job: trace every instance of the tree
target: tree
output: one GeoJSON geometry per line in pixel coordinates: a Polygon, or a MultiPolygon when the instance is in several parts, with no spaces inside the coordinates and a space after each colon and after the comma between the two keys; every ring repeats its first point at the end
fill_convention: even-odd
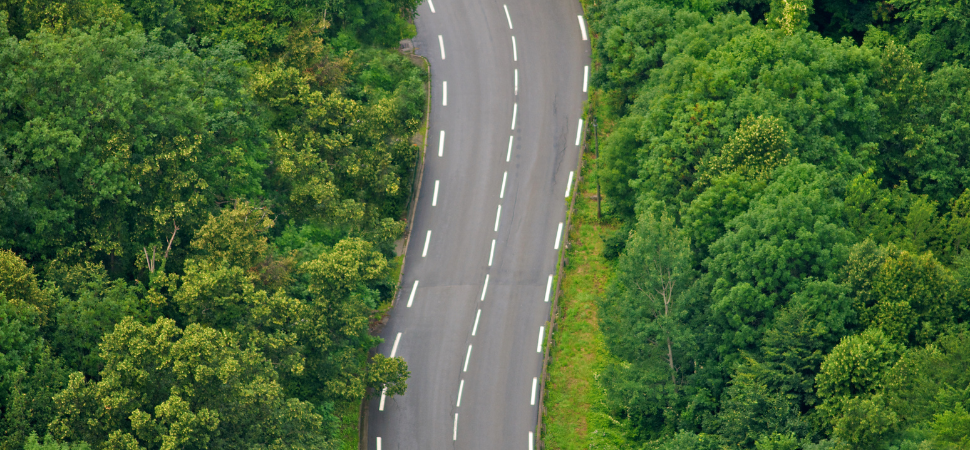
{"type": "Polygon", "coordinates": [[[671,7],[660,2],[639,2],[627,0],[602,2],[599,11],[599,20],[590,20],[591,30],[602,38],[592,41],[597,48],[594,57],[602,69],[593,72],[593,85],[608,91],[618,91],[622,103],[632,102],[637,87],[647,78],[650,71],[661,66],[667,39],[687,28],[699,24],[702,19],[701,14],[671,7]]]}
{"type": "Polygon", "coordinates": [[[403,393],[408,375],[407,366],[402,359],[377,357],[368,363],[364,353],[379,341],[370,335],[367,327],[371,313],[381,299],[376,287],[389,276],[388,263],[382,254],[374,250],[372,244],[359,238],[348,238],[282,277],[293,280],[286,288],[269,292],[260,285],[258,275],[243,268],[263,257],[260,253],[267,251],[263,227],[272,223],[260,212],[242,204],[235,209],[214,217],[190,246],[200,250],[198,255],[186,260],[184,275],[158,278],[159,285],[165,284],[173,302],[188,322],[236,333],[241,348],[258,352],[275,365],[286,394],[318,402],[361,400],[370,388],[379,392],[386,387],[390,393],[403,393]],[[287,290],[294,291],[296,296],[288,295],[287,290]]]}
{"type": "MultiPolygon", "coordinates": [[[[970,174],[967,169],[970,156],[967,149],[970,148],[970,111],[959,106],[970,99],[970,69],[965,62],[961,64],[947,64],[931,72],[927,78],[925,87],[927,95],[917,105],[918,114],[929,119],[930,125],[926,130],[925,149],[920,149],[925,156],[921,157],[918,165],[912,164],[923,181],[919,187],[933,199],[944,206],[952,197],[957,197],[970,186],[970,174]]],[[[917,47],[911,53],[924,55],[917,47]]]]}
{"type": "Polygon", "coordinates": [[[112,0],[83,0],[22,2],[20,1],[2,0],[0,4],[0,15],[6,14],[6,19],[0,21],[5,23],[11,35],[21,39],[25,38],[29,32],[41,29],[52,32],[63,33],[73,28],[78,28],[90,26],[102,21],[114,21],[124,23],[126,28],[131,28],[135,26],[134,20],[127,16],[121,5],[112,0]]]}
{"type": "Polygon", "coordinates": [[[722,448],[723,441],[718,435],[702,434],[697,434],[690,432],[680,432],[658,446],[654,447],[657,450],[717,450],[722,448]]]}
{"type": "Polygon", "coordinates": [[[942,2],[930,0],[890,0],[888,3],[898,8],[897,17],[904,20],[899,33],[915,48],[914,54],[919,55],[931,71],[946,62],[965,61],[970,57],[970,45],[967,40],[967,31],[970,27],[970,8],[965,4],[957,2],[942,2]]]}
{"type": "Polygon", "coordinates": [[[374,250],[372,244],[360,238],[348,238],[337,243],[331,251],[323,254],[315,260],[305,264],[302,268],[311,276],[310,292],[318,297],[341,298],[362,287],[374,287],[374,283],[384,280],[389,274],[389,266],[385,257],[380,253],[374,250]]]}
{"type": "Polygon", "coordinates": [[[902,427],[917,428],[932,418],[950,411],[957,413],[960,406],[966,402],[965,386],[970,386],[970,373],[965,369],[970,362],[970,334],[964,329],[940,336],[938,340],[925,346],[912,348],[903,353],[885,376],[884,394],[887,400],[887,407],[898,415],[902,427]]]}
{"type": "Polygon", "coordinates": [[[670,400],[664,398],[675,392],[687,375],[687,365],[691,363],[691,337],[684,326],[686,310],[684,297],[693,277],[690,262],[689,240],[668,215],[664,214],[658,218],[645,212],[618,263],[616,276],[610,286],[608,295],[600,302],[600,321],[607,346],[612,354],[625,363],[611,368],[603,377],[620,379],[606,381],[608,393],[615,403],[626,396],[624,390],[616,389],[622,379],[637,379],[643,385],[633,390],[642,392],[633,396],[634,400],[624,405],[630,416],[646,416],[636,418],[639,428],[662,415],[670,400]]]}
{"type": "Polygon", "coordinates": [[[9,302],[13,302],[22,305],[18,307],[32,310],[31,315],[36,315],[37,325],[46,325],[53,308],[53,302],[51,293],[40,288],[37,278],[32,268],[22,259],[12,251],[0,249],[0,294],[4,294],[9,302]]]}
{"type": "Polygon", "coordinates": [[[85,441],[97,447],[115,448],[136,446],[148,449],[198,447],[217,449],[262,446],[281,448],[325,446],[321,416],[315,413],[311,404],[285,397],[271,363],[255,350],[242,349],[233,333],[195,325],[180,329],[172,320],[163,318],[149,326],[125,318],[101,343],[101,357],[106,361],[98,381],[90,380],[79,373],[72,374],[66,388],[54,397],[58,414],[50,429],[55,438],[71,441],[85,441]]]}
{"type": "Polygon", "coordinates": [[[407,366],[402,359],[378,357],[369,363],[359,354],[380,342],[368,333],[368,318],[378,294],[368,285],[386,276],[388,268],[386,260],[380,253],[374,251],[369,243],[353,237],[337,243],[332,250],[302,265],[301,270],[308,275],[308,291],[311,296],[308,302],[309,314],[299,325],[301,340],[308,347],[307,376],[311,385],[329,399],[363,399],[369,388],[378,393],[386,387],[389,392],[402,393],[408,376],[407,366]]]}
{"type": "Polygon", "coordinates": [[[263,141],[252,102],[241,87],[249,72],[237,45],[227,44],[201,48],[180,44],[168,47],[138,31],[126,31],[118,25],[107,23],[84,30],[72,29],[61,35],[40,31],[21,41],[4,35],[0,49],[0,112],[6,119],[0,135],[0,165],[16,175],[13,192],[4,192],[0,205],[0,243],[30,260],[102,261],[114,276],[132,269],[132,262],[142,259],[145,248],[171,236],[173,227],[198,229],[219,200],[260,193],[263,141]]]}
{"type": "Polygon", "coordinates": [[[218,261],[247,270],[252,269],[265,255],[268,249],[266,232],[276,224],[268,217],[273,213],[267,209],[252,206],[247,202],[237,202],[230,208],[222,210],[218,216],[210,216],[208,221],[198,230],[190,246],[197,250],[200,257],[218,261]]]}
{"type": "Polygon", "coordinates": [[[898,423],[898,417],[895,412],[888,408],[884,398],[880,393],[870,396],[858,396],[845,399],[841,405],[840,414],[831,421],[832,436],[835,440],[846,443],[853,448],[866,449],[879,449],[883,441],[889,434],[897,429],[898,423]]]}
{"type": "Polygon", "coordinates": [[[751,367],[744,367],[737,371],[731,381],[731,385],[724,394],[720,412],[717,417],[719,435],[732,444],[742,448],[749,448],[762,438],[777,433],[787,433],[797,429],[803,435],[807,425],[800,416],[794,395],[769,388],[765,380],[759,376],[764,375],[756,362],[750,361],[751,367]]]}
{"type": "Polygon", "coordinates": [[[44,437],[43,442],[40,442],[36,433],[31,434],[23,447],[23,450],[90,450],[90,446],[83,442],[75,443],[59,443],[54,440],[52,436],[48,434],[44,437]]]}
{"type": "Polygon", "coordinates": [[[879,329],[868,329],[861,334],[845,337],[824,360],[821,367],[821,372],[817,378],[818,395],[828,403],[855,396],[877,392],[883,386],[883,376],[897,361],[902,351],[902,347],[894,342],[879,329]]]}
{"type": "Polygon", "coordinates": [[[950,213],[950,217],[946,224],[946,233],[951,243],[952,247],[946,249],[949,254],[959,254],[970,245],[970,189],[966,189],[959,197],[952,198],[949,205],[950,213]]]}
{"type": "Polygon", "coordinates": [[[103,267],[99,265],[80,265],[65,269],[72,273],[60,275],[72,280],[62,287],[55,309],[55,323],[53,329],[46,336],[54,352],[72,369],[83,372],[87,377],[96,377],[104,362],[98,355],[98,346],[103,336],[110,333],[126,316],[147,324],[157,313],[159,308],[148,300],[143,288],[130,285],[121,279],[111,280],[103,267]]]}
{"type": "Polygon", "coordinates": [[[757,353],[746,354],[733,372],[730,385],[724,392],[717,419],[719,434],[743,447],[766,447],[768,442],[796,442],[813,437],[810,417],[806,417],[818,403],[815,390],[815,381],[824,357],[847,332],[847,327],[853,322],[851,304],[846,295],[848,289],[831,281],[806,280],[801,290],[793,295],[788,304],[777,313],[770,327],[765,333],[757,353]]]}
{"type": "Polygon", "coordinates": [[[275,133],[272,154],[275,161],[271,182],[279,193],[284,194],[280,201],[284,206],[283,212],[306,221],[323,221],[357,230],[369,230],[380,228],[382,219],[400,217],[397,213],[405,198],[402,180],[415,162],[416,152],[406,139],[392,138],[398,131],[407,136],[416,129],[417,119],[408,117],[402,130],[397,119],[401,118],[398,103],[386,98],[369,105],[346,98],[336,91],[328,94],[310,88],[309,77],[291,68],[277,67],[257,74],[253,88],[257,98],[269,105],[279,121],[288,125],[275,133]]]}
{"type": "Polygon", "coordinates": [[[26,445],[30,448],[30,434],[47,434],[48,425],[55,417],[56,413],[53,396],[61,391],[66,386],[69,370],[62,359],[53,355],[48,348],[43,348],[34,361],[20,365],[15,369],[4,374],[4,384],[9,391],[3,393],[4,402],[2,406],[4,413],[0,421],[1,436],[0,441],[0,450],[22,450],[26,445]]]}
{"type": "MultiPolygon", "coordinates": [[[[963,68],[956,67],[929,76],[922,70],[910,49],[885,32],[869,31],[864,45],[858,48],[847,41],[837,44],[812,32],[798,31],[789,35],[777,30],[756,28],[728,14],[707,25],[702,24],[687,29],[668,40],[664,63],[638,90],[637,99],[620,122],[635,124],[636,135],[621,158],[630,158],[634,146],[638,170],[636,177],[615,180],[620,184],[635,186],[636,196],[676,197],[687,203],[702,190],[693,186],[698,179],[699,161],[709,161],[732,137],[745,117],[762,115],[776,118],[788,131],[788,135],[801,160],[843,173],[862,171],[871,166],[876,176],[892,186],[908,180],[913,189],[940,204],[965,187],[965,152],[966,118],[959,106],[967,89],[963,68]],[[871,80],[861,84],[854,80],[871,80]]],[[[629,140],[629,134],[617,137],[629,140]]]]}
{"type": "Polygon", "coordinates": [[[813,2],[808,2],[797,0],[772,0],[769,13],[766,16],[766,21],[770,26],[779,28],[783,32],[788,35],[792,35],[797,31],[802,31],[807,27],[809,17],[814,11],[813,2]]]}
{"type": "Polygon", "coordinates": [[[864,173],[856,175],[848,184],[845,195],[845,213],[847,225],[858,235],[870,239],[877,244],[885,244],[891,241],[897,241],[901,240],[899,224],[903,219],[906,208],[913,198],[906,182],[891,189],[884,189],[880,187],[882,180],[873,178],[873,170],[869,169],[864,173]]]}
{"type": "Polygon", "coordinates": [[[807,413],[818,404],[815,387],[815,380],[825,357],[842,338],[850,333],[857,321],[847,286],[829,281],[810,280],[805,281],[801,290],[794,294],[788,304],[776,313],[773,322],[766,332],[760,346],[760,365],[764,370],[757,374],[771,388],[783,393],[792,395],[794,403],[801,413],[807,413]]]}
{"type": "Polygon", "coordinates": [[[821,418],[833,426],[833,436],[855,447],[875,448],[886,433],[894,429],[899,419],[895,412],[885,406],[886,399],[880,392],[884,385],[887,374],[902,352],[902,347],[895,343],[879,329],[871,328],[858,335],[845,337],[823,361],[821,371],[816,379],[819,398],[823,401],[817,409],[821,418]]]}
{"type": "Polygon", "coordinates": [[[962,404],[957,404],[953,410],[946,411],[935,416],[935,420],[932,426],[935,434],[930,443],[937,448],[946,448],[951,449],[964,448],[970,445],[970,414],[962,404]]]}
{"type": "Polygon", "coordinates": [[[750,116],[743,120],[735,134],[721,150],[719,154],[713,155],[706,161],[701,163],[698,172],[698,184],[708,184],[710,179],[735,171],[746,179],[767,179],[776,168],[788,164],[795,155],[786,131],[779,120],[770,116],[750,116]]]}
{"type": "Polygon", "coordinates": [[[767,184],[767,181],[747,179],[737,172],[729,172],[710,181],[710,185],[699,194],[681,214],[681,221],[684,225],[685,231],[690,234],[692,246],[695,250],[696,265],[709,256],[709,247],[726,232],[728,223],[734,218],[748,210],[751,201],[759,196],[767,184]]]}
{"type": "Polygon", "coordinates": [[[728,223],[728,231],[709,247],[711,256],[704,264],[709,271],[706,276],[711,284],[710,298],[711,318],[720,334],[718,353],[725,357],[733,354],[739,349],[749,349],[760,340],[778,308],[783,307],[808,277],[825,280],[835,272],[844,261],[854,237],[841,223],[841,205],[828,188],[825,174],[812,165],[793,163],[778,170],[774,179],[749,209],[728,223]]]}
{"type": "Polygon", "coordinates": [[[385,45],[413,35],[414,0],[322,1],[47,0],[16,2],[0,0],[0,413],[0,448],[187,448],[331,448],[336,442],[335,406],[358,402],[371,392],[404,393],[409,372],[403,359],[367,355],[380,339],[370,335],[368,324],[394,289],[388,257],[400,232],[418,149],[410,142],[425,110],[425,71],[395,51],[361,45],[357,38],[385,45]],[[271,229],[281,217],[287,225],[283,233],[271,229]]]}
{"type": "Polygon", "coordinates": [[[854,247],[843,271],[847,283],[854,292],[854,307],[862,325],[869,327],[878,327],[888,336],[897,342],[908,344],[925,344],[934,340],[937,334],[951,325],[964,314],[960,306],[966,302],[967,293],[957,282],[950,271],[936,260],[931,253],[915,254],[898,248],[891,244],[886,247],[877,247],[869,240],[854,247]]]}
{"type": "MultiPolygon", "coordinates": [[[[37,309],[19,299],[8,299],[4,293],[0,291],[0,375],[4,375],[22,365],[31,364],[43,347],[43,342],[39,335],[39,313],[37,309]]],[[[7,380],[0,379],[0,400],[3,400],[7,380]]]]}
{"type": "Polygon", "coordinates": [[[603,139],[602,152],[596,164],[596,175],[601,181],[606,204],[611,206],[615,213],[628,220],[632,220],[637,202],[637,195],[631,183],[637,176],[637,156],[633,149],[639,146],[640,142],[637,137],[637,132],[640,122],[639,118],[629,117],[620,120],[607,138],[603,139]]]}

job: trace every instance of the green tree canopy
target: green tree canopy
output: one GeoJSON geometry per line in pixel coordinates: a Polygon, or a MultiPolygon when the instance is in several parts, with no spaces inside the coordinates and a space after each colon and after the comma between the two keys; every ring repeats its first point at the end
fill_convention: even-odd
{"type": "Polygon", "coordinates": [[[100,347],[105,364],[100,373],[100,381],[89,380],[80,373],[72,374],[66,389],[54,397],[59,417],[51,423],[51,431],[57,439],[86,442],[104,448],[158,448],[199,447],[216,449],[257,447],[300,448],[323,445],[322,420],[311,404],[292,398],[286,398],[270,362],[256,351],[242,349],[232,333],[195,325],[182,329],[169,319],[160,319],[150,326],[126,318],[103,341],[100,347]]]}
{"type": "Polygon", "coordinates": [[[684,232],[675,225],[672,218],[665,214],[658,218],[649,213],[644,213],[618,262],[616,275],[605,298],[600,303],[600,324],[608,348],[621,362],[611,365],[604,373],[607,383],[607,393],[613,407],[622,410],[635,421],[639,432],[646,434],[656,433],[658,428],[671,429],[672,423],[665,424],[665,410],[677,401],[679,387],[694,369],[694,347],[693,338],[684,324],[688,310],[688,292],[693,276],[690,260],[689,241],[684,232]]]}
{"type": "Polygon", "coordinates": [[[728,231],[710,247],[710,257],[705,263],[711,289],[711,313],[720,333],[717,346],[721,354],[728,355],[757,343],[769,325],[777,309],[787,304],[792,295],[801,289],[803,281],[811,277],[825,279],[837,271],[848,255],[848,250],[854,239],[852,233],[842,227],[841,204],[831,193],[825,173],[811,165],[798,163],[781,168],[759,198],[751,203],[749,209],[728,223],[728,231]]]}
{"type": "Polygon", "coordinates": [[[3,192],[0,201],[0,243],[33,260],[59,257],[107,261],[109,270],[116,273],[142,255],[142,247],[165,241],[175,226],[190,230],[200,226],[216,201],[260,192],[259,175],[263,145],[252,112],[253,105],[241,89],[246,67],[235,46],[228,44],[193,51],[182,43],[169,48],[135,31],[123,33],[110,25],[84,32],[74,29],[63,35],[39,32],[24,41],[5,36],[0,51],[0,114],[4,124],[0,133],[0,149],[17,190],[3,192]]]}

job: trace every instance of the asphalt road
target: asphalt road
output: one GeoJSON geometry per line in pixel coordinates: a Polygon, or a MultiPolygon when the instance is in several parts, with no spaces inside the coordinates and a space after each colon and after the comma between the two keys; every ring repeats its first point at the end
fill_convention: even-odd
{"type": "Polygon", "coordinates": [[[582,102],[586,99],[584,71],[590,60],[590,46],[581,25],[582,8],[576,0],[521,0],[503,5],[502,0],[428,0],[418,8],[416,48],[432,65],[432,103],[426,164],[408,251],[401,291],[383,334],[382,354],[404,357],[412,373],[406,395],[374,399],[369,403],[367,449],[531,449],[538,418],[538,379],[543,361],[539,330],[547,328],[551,302],[547,301],[547,288],[554,270],[567,204],[567,188],[577,167],[582,102]]]}

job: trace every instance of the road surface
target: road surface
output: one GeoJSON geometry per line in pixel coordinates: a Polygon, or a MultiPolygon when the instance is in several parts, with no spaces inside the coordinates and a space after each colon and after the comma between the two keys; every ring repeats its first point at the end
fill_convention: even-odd
{"type": "Polygon", "coordinates": [[[586,96],[590,49],[582,8],[576,0],[428,0],[418,8],[416,48],[431,64],[432,83],[430,128],[424,172],[399,296],[382,335],[381,354],[404,357],[412,374],[404,396],[376,398],[368,403],[367,449],[450,449],[532,449],[538,417],[538,380],[542,367],[542,333],[548,328],[551,283],[559,247],[566,238],[562,229],[580,150],[582,106],[586,96]]]}

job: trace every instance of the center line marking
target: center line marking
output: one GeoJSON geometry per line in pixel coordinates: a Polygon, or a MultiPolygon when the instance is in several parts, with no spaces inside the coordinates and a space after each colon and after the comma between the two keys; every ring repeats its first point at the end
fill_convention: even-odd
{"type": "Polygon", "coordinates": [[[442,104],[443,106],[447,106],[447,81],[443,81],[443,89],[442,104]]]}
{"type": "Polygon", "coordinates": [[[540,326],[538,341],[537,347],[537,351],[538,353],[542,353],[542,344],[544,333],[544,326],[540,326]]]}
{"type": "MultiPolygon", "coordinates": [[[[495,247],[496,241],[494,238],[492,241],[490,254],[488,266],[491,267],[492,265],[495,247]]],[[[558,245],[557,243],[557,247],[558,249],[558,245]]]]}
{"type": "Polygon", "coordinates": [[[498,205],[497,213],[495,222],[494,231],[498,232],[499,225],[501,212],[501,205],[498,205]]]}
{"type": "MultiPolygon", "coordinates": [[[[426,236],[426,241],[423,248],[422,257],[426,257],[430,240],[431,232],[431,230],[428,230],[426,236]]],[[[558,242],[557,244],[557,249],[558,247],[558,242]]]]}
{"type": "Polygon", "coordinates": [[[457,441],[457,431],[458,417],[458,413],[455,413],[454,425],[453,430],[453,441],[457,441]]]}
{"type": "Polygon", "coordinates": [[[460,407],[462,393],[463,389],[464,382],[463,378],[460,383],[457,399],[456,407],[460,407]]]}
{"type": "Polygon", "coordinates": [[[419,282],[419,280],[415,280],[406,306],[409,309],[412,305],[419,282]]]}
{"type": "Polygon", "coordinates": [[[443,149],[445,137],[445,131],[441,129],[440,134],[439,141],[438,156],[441,157],[443,156],[443,149]]]}
{"type": "MultiPolygon", "coordinates": [[[[439,188],[439,180],[435,180],[435,184],[433,196],[432,205],[433,207],[436,206],[439,188]]],[[[567,198],[568,196],[568,187],[567,189],[567,198]]],[[[571,175],[570,178],[571,180],[572,173],[571,171],[571,175]]]]}
{"type": "Polygon", "coordinates": [[[445,49],[444,48],[442,35],[438,35],[439,44],[441,53],[441,59],[444,60],[446,59],[445,49]]]}
{"type": "Polygon", "coordinates": [[[504,193],[506,184],[507,176],[507,171],[505,171],[503,175],[503,180],[500,195],[500,199],[504,199],[504,193]]]}
{"type": "Polygon", "coordinates": [[[402,332],[398,332],[394,341],[390,355],[391,358],[394,358],[396,356],[396,352],[398,348],[399,342],[402,335],[402,332]]]}
{"type": "Polygon", "coordinates": [[[378,450],[382,450],[382,444],[381,437],[377,437],[376,440],[376,449],[378,450]]]}
{"type": "Polygon", "coordinates": [[[464,362],[463,372],[467,372],[468,364],[470,359],[470,355],[472,351],[472,344],[469,344],[469,346],[466,355],[465,364],[464,362]]]}
{"type": "Polygon", "coordinates": [[[433,4],[432,0],[428,0],[429,5],[430,9],[433,14],[436,12],[433,4]]]}
{"type": "Polygon", "coordinates": [[[515,36],[512,36],[513,54],[513,60],[516,61],[517,61],[517,50],[515,36]]]}
{"type": "Polygon", "coordinates": [[[582,15],[578,15],[579,24],[581,29],[582,35],[582,40],[586,41],[587,39],[588,41],[586,29],[583,17],[582,15]]]}
{"type": "Polygon", "coordinates": [[[576,139],[576,144],[574,145],[580,145],[581,135],[582,135],[583,119],[580,118],[578,124],[577,134],[576,139]]]}
{"type": "Polygon", "coordinates": [[[489,274],[486,274],[486,276],[483,287],[482,293],[480,299],[480,301],[484,301],[488,284],[489,278],[489,274]]]}
{"type": "Polygon", "coordinates": [[[584,66],[584,75],[583,92],[587,92],[588,80],[589,68],[588,64],[587,66],[584,66]]]}
{"type": "Polygon", "coordinates": [[[518,72],[517,67],[514,71],[514,94],[517,95],[518,93],[518,72]]]}
{"type": "Polygon", "coordinates": [[[553,276],[551,273],[548,278],[546,291],[545,296],[545,302],[549,302],[552,288],[553,280],[553,276]]]}
{"type": "Polygon", "coordinates": [[[514,136],[510,136],[509,144],[508,149],[506,162],[509,162],[513,145],[513,140],[514,136]]]}
{"type": "Polygon", "coordinates": [[[514,103],[513,108],[513,114],[511,128],[513,130],[515,129],[515,125],[517,116],[517,103],[514,103]]]}
{"type": "MultiPolygon", "coordinates": [[[[566,190],[565,194],[565,198],[569,198],[572,184],[573,183],[574,171],[570,171],[566,190]]],[[[436,183],[435,193],[437,193],[437,180],[436,183]]]]}
{"type": "MultiPolygon", "coordinates": [[[[560,246],[560,242],[562,234],[563,224],[561,221],[558,226],[556,241],[554,247],[554,249],[558,250],[560,246]]],[[[429,237],[430,235],[430,230],[429,232],[429,237]]]]}
{"type": "Polygon", "coordinates": [[[535,401],[537,386],[537,378],[535,377],[534,376],[532,386],[531,405],[533,406],[535,405],[535,401]]]}
{"type": "Polygon", "coordinates": [[[512,23],[507,6],[508,5],[503,4],[503,7],[505,11],[510,29],[513,29],[512,23]]]}
{"type": "Polygon", "coordinates": [[[475,321],[471,335],[474,336],[476,335],[478,325],[480,317],[481,311],[481,309],[478,309],[478,312],[477,312],[475,321]]]}

